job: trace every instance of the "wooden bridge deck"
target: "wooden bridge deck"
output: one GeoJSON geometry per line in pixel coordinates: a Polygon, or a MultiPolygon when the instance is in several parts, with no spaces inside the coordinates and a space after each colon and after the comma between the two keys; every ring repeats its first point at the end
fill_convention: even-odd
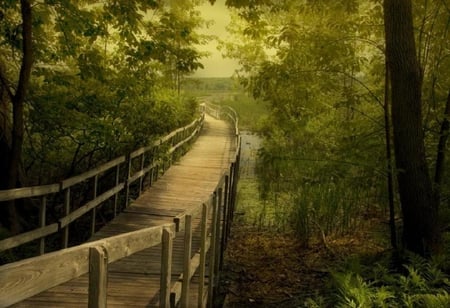
{"type": "MultiPolygon", "coordinates": [[[[174,221],[174,217],[207,200],[215,188],[223,172],[228,169],[236,148],[234,132],[226,122],[206,116],[204,126],[200,135],[188,153],[177,162],[156,182],[136,200],[122,213],[95,234],[91,240],[96,240],[123,233],[151,226],[155,226],[174,221]]],[[[108,307],[159,307],[159,299],[161,252],[161,244],[120,260],[109,265],[108,278],[108,307]]],[[[14,307],[87,307],[88,299],[88,274],[39,294],[13,306],[14,307]]],[[[182,271],[184,243],[182,234],[174,239],[172,270],[172,286],[178,280],[182,271]]],[[[193,219],[194,229],[192,244],[192,254],[198,250],[200,234],[199,219],[193,219]]],[[[190,307],[197,307],[196,281],[195,276],[190,285],[190,307]]]]}

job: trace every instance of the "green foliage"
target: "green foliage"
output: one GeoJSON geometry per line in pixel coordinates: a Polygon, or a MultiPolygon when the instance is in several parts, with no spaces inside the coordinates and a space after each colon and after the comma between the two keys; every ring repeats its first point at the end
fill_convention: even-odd
{"type": "MultiPolygon", "coordinates": [[[[261,188],[263,197],[273,200],[281,195],[289,203],[294,226],[305,239],[313,234],[311,225],[318,225],[326,234],[355,227],[351,221],[371,214],[383,212],[387,204],[385,189],[387,169],[384,128],[384,38],[383,25],[383,9],[381,1],[229,1],[228,5],[237,8],[229,29],[232,38],[221,43],[221,47],[228,57],[239,59],[241,66],[239,74],[241,82],[251,94],[266,102],[270,111],[259,130],[265,141],[261,154],[261,188]]],[[[417,39],[424,76],[425,131],[427,135],[428,155],[432,168],[447,94],[450,61],[444,60],[449,42],[448,5],[443,1],[424,1],[414,2],[415,22],[418,26],[417,39]]],[[[444,179],[442,200],[447,201],[449,176],[444,179]]],[[[450,165],[447,161],[445,170],[448,175],[450,165]]]]}
{"type": "MultiPolygon", "coordinates": [[[[103,2],[59,0],[49,1],[33,6],[34,67],[26,107],[26,136],[24,146],[23,165],[30,184],[42,184],[75,174],[150,142],[156,137],[191,121],[197,109],[197,101],[182,96],[176,91],[183,77],[201,67],[200,60],[205,54],[197,50],[197,46],[205,43],[209,39],[196,31],[205,23],[196,9],[197,1],[178,1],[168,4],[158,1],[137,0],[127,1],[107,1],[103,2]]],[[[0,69],[2,80],[0,91],[7,84],[14,84],[18,78],[18,64],[21,60],[20,7],[18,1],[12,1],[0,9],[0,69]]],[[[0,98],[1,114],[10,112],[8,105],[11,99],[3,94],[0,98]]],[[[9,133],[9,129],[2,124],[0,135],[9,133]]]]}
{"type": "Polygon", "coordinates": [[[408,263],[404,265],[405,272],[399,273],[394,272],[385,265],[379,263],[368,266],[363,266],[362,272],[357,272],[346,270],[333,273],[333,281],[337,291],[336,298],[339,307],[447,307],[450,303],[450,295],[448,294],[450,287],[448,276],[435,264],[426,261],[420,257],[411,254],[408,259],[408,263]]]}

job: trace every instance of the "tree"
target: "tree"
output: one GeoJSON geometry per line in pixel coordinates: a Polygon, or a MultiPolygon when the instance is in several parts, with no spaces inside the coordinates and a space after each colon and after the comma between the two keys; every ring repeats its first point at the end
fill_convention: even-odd
{"type": "MultiPolygon", "coordinates": [[[[22,159],[22,149],[23,145],[25,124],[24,123],[24,104],[28,89],[33,61],[32,22],[32,10],[30,0],[20,0],[21,31],[21,62],[17,84],[13,87],[5,76],[2,63],[0,63],[0,77],[2,84],[2,88],[8,93],[12,108],[12,119],[11,138],[9,142],[7,134],[2,134],[2,144],[3,148],[1,152],[6,152],[7,163],[8,167],[7,172],[0,182],[0,188],[15,188],[18,183],[21,163],[22,159]]],[[[17,212],[14,202],[9,202],[8,206],[9,214],[9,220],[12,232],[16,233],[20,231],[20,226],[18,221],[17,212]]],[[[4,132],[6,133],[7,125],[4,132]]]]}
{"type": "MultiPolygon", "coordinates": [[[[382,7],[370,1],[251,1],[238,9],[238,22],[229,26],[233,38],[223,45],[227,55],[238,58],[241,64],[241,76],[250,91],[269,103],[271,114],[268,120],[264,122],[261,131],[266,141],[262,150],[266,176],[263,184],[272,202],[282,198],[294,212],[287,215],[304,219],[295,226],[317,230],[318,224],[326,236],[351,231],[361,219],[361,214],[372,213],[385,204],[384,192],[385,167],[382,98],[383,94],[384,58],[381,27],[373,29],[373,24],[382,24],[382,7]],[[257,5],[256,11],[251,5],[257,5]]],[[[298,230],[308,236],[307,230],[298,230]]]]}
{"type": "Polygon", "coordinates": [[[394,137],[394,147],[398,186],[403,217],[403,239],[405,248],[422,255],[428,255],[436,250],[439,241],[438,214],[437,200],[433,199],[433,190],[426,160],[422,116],[422,71],[417,57],[413,24],[412,5],[410,0],[384,0],[386,48],[386,54],[391,84],[392,114],[392,122],[394,137]]]}
{"type": "MultiPolygon", "coordinates": [[[[2,1],[0,13],[0,189],[14,188],[24,184],[29,185],[47,184],[78,173],[141,145],[146,144],[153,138],[191,119],[195,111],[195,104],[186,104],[167,83],[167,75],[177,71],[179,79],[201,66],[200,60],[204,54],[198,51],[195,45],[205,43],[204,38],[196,33],[204,21],[195,9],[200,0],[187,0],[172,2],[142,0],[93,2],[88,0],[66,0],[40,1],[23,0],[19,1],[2,1]]],[[[20,228],[15,205],[11,203],[7,214],[4,206],[0,207],[0,222],[16,234],[20,228]]]]}

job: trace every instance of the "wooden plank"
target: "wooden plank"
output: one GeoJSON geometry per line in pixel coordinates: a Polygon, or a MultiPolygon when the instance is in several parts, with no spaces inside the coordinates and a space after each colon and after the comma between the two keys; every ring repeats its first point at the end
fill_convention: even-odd
{"type": "Polygon", "coordinates": [[[160,307],[166,308],[170,308],[170,292],[172,269],[172,260],[173,238],[174,234],[170,231],[164,228],[162,236],[162,242],[161,265],[161,270],[160,293],[160,307]]]}
{"type": "Polygon", "coordinates": [[[138,149],[130,153],[130,158],[132,159],[137,157],[149,151],[154,149],[155,145],[151,144],[153,145],[146,146],[138,149]]]}
{"type": "Polygon", "coordinates": [[[55,223],[50,225],[20,234],[0,241],[0,251],[2,251],[22,245],[22,244],[27,243],[33,240],[39,239],[54,233],[58,232],[58,225],[59,224],[55,223]]]}
{"type": "Polygon", "coordinates": [[[94,247],[90,247],[89,252],[90,253],[89,260],[89,285],[88,308],[107,308],[107,287],[108,265],[108,256],[107,251],[102,247],[96,246],[94,247]]]}
{"type": "Polygon", "coordinates": [[[200,236],[201,245],[200,243],[200,254],[199,275],[198,302],[197,307],[204,307],[205,304],[203,300],[203,296],[205,283],[206,271],[206,256],[207,250],[206,246],[207,234],[208,207],[204,202],[202,205],[201,235],[200,236]]]}
{"type": "Polygon", "coordinates": [[[110,169],[111,168],[115,167],[120,164],[125,162],[126,158],[125,156],[121,156],[117,158],[98,167],[81,174],[62,181],[61,184],[61,189],[65,189],[79,183],[84,181],[97,175],[110,169]]]}
{"type": "MultiPolygon", "coordinates": [[[[181,274],[178,280],[173,286],[171,290],[171,302],[176,304],[177,306],[180,301],[182,296],[182,289],[184,278],[183,274],[181,274]]],[[[193,276],[195,272],[198,268],[200,263],[200,254],[196,253],[192,258],[190,262],[190,268],[189,272],[190,274],[188,280],[192,279],[193,276]]]]}
{"type": "Polygon", "coordinates": [[[133,254],[147,248],[160,244],[162,236],[162,230],[167,229],[174,233],[176,227],[172,223],[158,226],[118,235],[101,240],[99,242],[104,242],[104,246],[108,252],[109,262],[113,262],[133,254]]]}
{"type": "Polygon", "coordinates": [[[212,305],[213,301],[214,288],[215,270],[216,238],[216,234],[218,231],[217,229],[218,211],[217,194],[215,193],[213,197],[213,203],[212,201],[213,211],[212,220],[211,243],[211,250],[209,260],[209,272],[208,295],[208,301],[209,305],[212,305]]]}
{"type": "Polygon", "coordinates": [[[188,307],[190,280],[191,273],[190,272],[191,255],[192,251],[192,215],[185,215],[185,228],[184,249],[184,253],[183,278],[181,298],[181,308],[186,308],[188,307]]]}
{"type": "MultiPolygon", "coordinates": [[[[201,246],[206,245],[205,251],[212,249],[211,239],[206,238],[206,243],[201,244],[201,214],[205,203],[209,214],[212,203],[211,192],[215,189],[223,173],[229,169],[230,158],[234,157],[230,132],[228,124],[208,117],[204,124],[206,128],[191,148],[190,152],[174,165],[156,182],[135,201],[132,201],[127,210],[116,217],[92,237],[97,240],[78,247],[94,247],[91,245],[102,245],[109,255],[108,300],[108,307],[159,307],[162,301],[160,297],[161,276],[162,247],[163,229],[167,228],[175,235],[175,225],[172,220],[175,215],[182,220],[183,229],[185,215],[192,215],[192,251],[198,251],[189,262],[190,297],[188,303],[189,307],[196,307],[199,301],[198,288],[199,277],[193,275],[201,264],[201,246]],[[149,243],[155,246],[147,248],[149,243]],[[149,226],[155,226],[152,230],[149,226]]],[[[71,271],[76,272],[79,278],[58,285],[48,290],[21,303],[18,307],[73,307],[86,306],[88,300],[87,275],[79,275],[87,268],[88,254],[84,261],[73,262],[72,257],[64,257],[60,264],[68,267],[68,276],[72,276],[71,271]]],[[[182,274],[185,266],[183,232],[173,239],[171,275],[166,275],[171,279],[170,291],[176,291],[175,296],[179,302],[181,296],[181,281],[176,281],[182,274]]],[[[0,266],[0,289],[3,287],[3,271],[0,266]]],[[[203,294],[208,294],[205,285],[211,283],[204,278],[203,294]]],[[[59,276],[63,274],[53,265],[54,275],[59,276]]],[[[191,135],[192,131],[180,131],[176,139],[185,133],[191,135]]],[[[29,284],[24,277],[25,284],[34,289],[34,283],[29,284]]],[[[4,299],[4,293],[0,290],[0,299],[4,299]]],[[[207,224],[212,223],[208,213],[207,224]]],[[[50,264],[59,264],[47,259],[50,264]]],[[[26,265],[20,269],[27,271],[26,265]]],[[[45,269],[45,262],[40,265],[45,269]]],[[[74,247],[63,251],[71,251],[74,247]]],[[[49,274],[48,279],[53,280],[49,274]]]]}
{"type": "MultiPolygon", "coordinates": [[[[39,222],[40,228],[44,228],[46,225],[46,213],[47,199],[45,195],[41,197],[41,201],[39,211],[39,222]]],[[[43,236],[40,238],[39,245],[39,253],[40,255],[44,254],[45,250],[45,236],[43,236]]]]}
{"type": "Polygon", "coordinates": [[[3,265],[0,269],[0,307],[6,307],[58,285],[88,272],[89,246],[81,246],[74,248],[68,249],[34,258],[28,259],[10,264],[3,265]]]}
{"type": "Polygon", "coordinates": [[[97,206],[110,198],[123,189],[126,184],[122,183],[117,186],[105,192],[93,200],[90,201],[76,210],[70,213],[64,217],[59,220],[61,227],[64,227],[83,215],[93,209],[97,206]]]}
{"type": "Polygon", "coordinates": [[[36,197],[53,193],[60,192],[60,184],[52,184],[50,185],[37,186],[20,188],[5,190],[0,190],[0,202],[13,200],[17,199],[26,198],[36,197]]]}
{"type": "Polygon", "coordinates": [[[156,227],[149,228],[116,236],[51,253],[38,257],[27,259],[0,267],[0,307],[8,306],[84,274],[88,272],[89,268],[89,248],[97,246],[103,246],[106,250],[109,258],[109,262],[113,262],[149,247],[155,246],[161,242],[162,229],[167,227],[170,231],[174,230],[174,224],[169,224],[156,227]]]}

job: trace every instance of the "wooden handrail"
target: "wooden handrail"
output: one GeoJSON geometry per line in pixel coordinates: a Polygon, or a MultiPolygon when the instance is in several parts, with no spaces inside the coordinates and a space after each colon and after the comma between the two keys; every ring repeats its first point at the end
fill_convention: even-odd
{"type": "Polygon", "coordinates": [[[0,190],[0,202],[29,198],[42,197],[40,207],[40,226],[33,230],[0,240],[0,251],[10,249],[38,239],[41,239],[39,254],[45,253],[45,237],[58,232],[62,230],[64,234],[62,248],[68,247],[69,231],[69,224],[87,213],[92,212],[92,233],[95,232],[95,214],[96,208],[111,198],[115,197],[114,208],[114,213],[117,213],[117,202],[119,193],[126,190],[125,202],[127,207],[129,196],[130,186],[139,179],[139,195],[142,191],[143,180],[147,175],[152,174],[151,182],[158,179],[158,173],[154,179],[153,170],[163,171],[167,168],[165,159],[152,162],[148,165],[144,165],[145,155],[153,155],[156,150],[163,145],[168,144],[166,151],[169,166],[175,153],[199,134],[204,120],[204,114],[187,125],[177,129],[147,146],[139,148],[128,155],[124,155],[83,173],[54,184],[5,190],[0,190]],[[65,194],[65,215],[53,223],[46,225],[46,198],[56,193],[65,194]],[[92,199],[79,206],[75,210],[71,211],[71,189],[77,185],[94,178],[94,195],[92,199]],[[116,184],[101,194],[97,195],[97,184],[99,175],[116,168],[116,184]],[[132,160],[141,158],[141,169],[132,171],[132,160]],[[121,168],[128,168],[126,178],[120,183],[119,178],[121,168]]]}
{"type": "Polygon", "coordinates": [[[215,189],[207,200],[187,212],[174,218],[174,222],[130,232],[20,261],[0,266],[0,308],[15,304],[32,296],[78,277],[89,272],[89,292],[88,297],[89,307],[105,307],[107,300],[106,286],[108,271],[108,264],[134,254],[142,250],[161,244],[161,268],[160,291],[160,307],[166,307],[177,306],[180,301],[185,305],[189,296],[189,284],[195,272],[199,269],[198,307],[204,307],[207,299],[211,302],[214,290],[217,286],[222,257],[226,242],[225,237],[229,237],[229,229],[233,216],[234,206],[239,170],[240,144],[237,144],[234,159],[228,171],[223,173],[215,189]],[[183,273],[175,284],[171,287],[173,240],[181,230],[185,230],[185,244],[183,273]],[[201,222],[201,244],[198,252],[192,254],[190,242],[192,238],[192,223],[193,219],[200,216],[201,222]],[[209,258],[208,274],[205,267],[207,255],[209,258]],[[209,284],[206,287],[206,277],[209,284]]]}
{"type": "Polygon", "coordinates": [[[162,238],[163,230],[169,230],[173,235],[175,230],[175,224],[171,223],[155,227],[151,227],[115,236],[66,249],[27,259],[13,263],[4,265],[0,267],[0,307],[5,307],[21,301],[32,296],[78,277],[89,272],[89,250],[93,247],[100,247],[107,252],[108,260],[108,264],[140,251],[160,244],[162,238]]]}

